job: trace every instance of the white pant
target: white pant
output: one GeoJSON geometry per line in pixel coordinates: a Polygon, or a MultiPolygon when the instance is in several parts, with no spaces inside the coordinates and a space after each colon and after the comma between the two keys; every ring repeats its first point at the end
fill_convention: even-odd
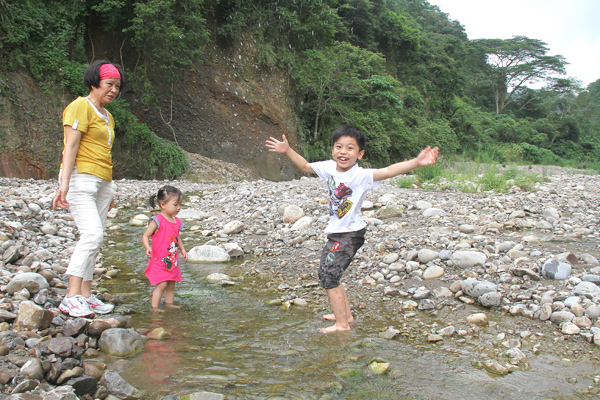
{"type": "Polygon", "coordinates": [[[82,173],[78,174],[75,166],[71,176],[69,187],[66,198],[70,206],[70,211],[80,233],[80,238],[71,257],[66,274],[81,277],[85,281],[92,281],[95,262],[103,241],[106,220],[108,211],[113,198],[113,191],[112,182],[104,180],[94,175],[82,173]]]}

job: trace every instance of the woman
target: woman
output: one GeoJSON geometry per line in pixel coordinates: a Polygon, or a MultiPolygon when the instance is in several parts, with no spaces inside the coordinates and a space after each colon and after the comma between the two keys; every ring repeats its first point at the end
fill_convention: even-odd
{"type": "Polygon", "coordinates": [[[53,200],[53,207],[69,208],[80,234],[80,238],[71,257],[67,271],[69,278],[69,286],[68,293],[58,307],[61,311],[73,317],[92,317],[96,314],[110,313],[114,307],[99,300],[90,292],[96,258],[103,240],[106,217],[113,201],[111,148],[114,140],[114,118],[104,107],[115,99],[123,85],[123,72],[120,66],[105,60],[91,62],[83,74],[83,81],[90,91],[86,97],[79,97],[66,107],[63,113],[64,139],[64,146],[58,190],[53,200]]]}

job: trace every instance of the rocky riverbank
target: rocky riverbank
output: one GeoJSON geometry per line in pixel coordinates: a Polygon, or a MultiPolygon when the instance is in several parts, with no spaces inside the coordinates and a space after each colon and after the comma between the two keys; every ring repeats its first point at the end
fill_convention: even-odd
{"type": "MultiPolygon", "coordinates": [[[[600,279],[599,176],[555,174],[528,193],[515,186],[507,193],[460,193],[446,183],[432,190],[402,189],[387,183],[369,194],[362,210],[369,224],[366,242],[343,279],[356,320],[375,315],[383,309],[398,315],[397,322],[378,333],[387,338],[405,337],[437,345],[474,346],[487,355],[474,365],[499,375],[527,367],[527,358],[546,353],[570,358],[597,357],[600,341],[600,279]]],[[[56,308],[66,290],[66,266],[76,239],[76,228],[67,211],[51,209],[51,200],[56,190],[56,182],[0,178],[0,186],[5,194],[0,201],[0,298],[0,381],[3,397],[40,399],[115,398],[143,398],[143,394],[94,357],[101,352],[121,356],[137,352],[147,340],[168,338],[170,332],[126,329],[131,325],[125,309],[117,307],[114,314],[92,320],[67,318],[56,308]]],[[[324,185],[314,177],[285,182],[243,181],[238,170],[233,176],[222,175],[229,183],[170,182],[186,193],[180,217],[186,221],[185,245],[203,257],[202,248],[209,244],[226,250],[230,256],[247,256],[240,266],[240,275],[265,277],[273,298],[269,303],[288,307],[307,307],[317,313],[329,312],[327,298],[319,287],[316,273],[328,215],[324,185]]],[[[165,182],[117,180],[116,202],[107,229],[108,242],[113,228],[130,222],[119,217],[121,210],[140,208],[140,214],[149,214],[145,199],[165,182]]],[[[103,292],[102,281],[119,273],[98,259],[95,287],[104,300],[119,303],[119,299],[103,292]]],[[[224,284],[251,284],[251,278],[238,283],[236,278],[223,277],[224,284]]],[[[588,387],[587,393],[597,393],[596,387],[588,387]]]]}

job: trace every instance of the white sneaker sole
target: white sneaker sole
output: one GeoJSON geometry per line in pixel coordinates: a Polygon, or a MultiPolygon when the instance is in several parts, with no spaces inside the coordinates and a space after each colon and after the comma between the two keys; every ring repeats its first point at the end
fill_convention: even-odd
{"type": "Polygon", "coordinates": [[[106,310],[102,311],[92,308],[92,306],[90,306],[91,310],[93,310],[94,313],[99,314],[107,314],[111,313],[114,309],[114,307],[109,310],[106,310]]]}
{"type": "Polygon", "coordinates": [[[61,302],[58,307],[60,311],[72,317],[79,318],[77,317],[88,318],[92,318],[94,317],[94,313],[93,312],[87,313],[89,314],[75,315],[71,314],[71,313],[67,307],[65,307],[61,302]]]}

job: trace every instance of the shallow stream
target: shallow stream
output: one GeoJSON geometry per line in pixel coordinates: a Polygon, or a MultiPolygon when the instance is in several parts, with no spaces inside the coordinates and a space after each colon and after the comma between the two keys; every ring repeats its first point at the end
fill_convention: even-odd
{"type": "MultiPolygon", "coordinates": [[[[147,261],[141,243],[142,227],[130,227],[126,221],[141,211],[123,209],[108,231],[109,245],[104,251],[104,264],[117,266],[121,271],[117,279],[102,282],[102,287],[122,299],[121,306],[133,310],[131,324],[135,328],[163,327],[174,334],[170,341],[147,341],[144,352],[126,359],[103,358],[110,368],[117,369],[127,381],[147,394],[146,399],[175,399],[182,394],[200,391],[220,392],[228,399],[458,399],[541,399],[584,398],[576,393],[592,384],[591,379],[600,372],[597,359],[587,358],[573,362],[547,352],[535,355],[527,348],[521,349],[528,357],[528,368],[502,376],[490,374],[472,363],[488,358],[479,345],[467,343],[459,345],[452,338],[436,344],[428,343],[422,336],[408,335],[387,341],[377,334],[385,327],[402,325],[406,320],[382,306],[378,316],[358,318],[350,333],[325,335],[318,333],[316,329],[328,325],[308,308],[265,307],[264,301],[278,297],[275,289],[266,290],[263,282],[242,274],[241,261],[223,264],[182,263],[183,283],[176,286],[176,301],[182,309],[156,313],[149,312],[151,288],[143,272],[147,261]],[[204,278],[212,272],[222,272],[234,277],[239,276],[235,286],[225,287],[208,283],[204,278]],[[391,363],[389,371],[383,375],[371,375],[367,364],[373,359],[391,363]]],[[[418,324],[438,322],[441,327],[448,325],[443,316],[418,312],[418,324]]],[[[188,250],[206,240],[187,229],[182,236],[188,250]]],[[[490,311],[497,318],[517,318],[490,311]]]]}

